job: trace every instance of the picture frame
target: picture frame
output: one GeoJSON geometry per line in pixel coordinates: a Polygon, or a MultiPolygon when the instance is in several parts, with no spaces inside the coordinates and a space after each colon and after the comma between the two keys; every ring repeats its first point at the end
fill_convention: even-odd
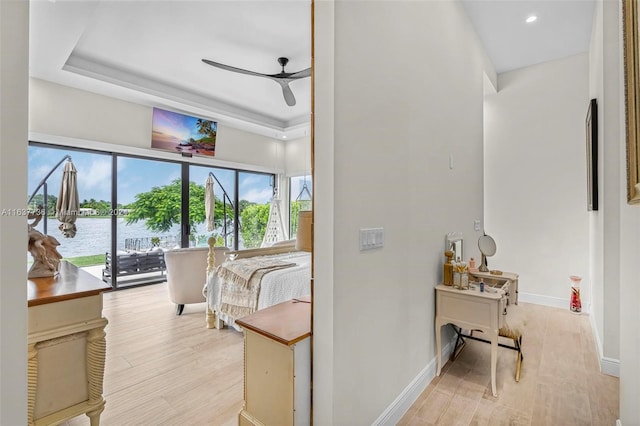
{"type": "Polygon", "coordinates": [[[640,48],[638,38],[639,26],[638,15],[639,7],[639,0],[622,0],[623,26],[624,75],[625,98],[626,144],[627,174],[627,203],[632,204],[640,204],[640,64],[640,48]]]}
{"type": "Polygon", "coordinates": [[[190,157],[194,155],[209,157],[214,157],[215,153],[217,134],[217,122],[212,120],[183,114],[154,107],[152,117],[151,148],[178,153],[185,157],[190,157]]]}
{"type": "Polygon", "coordinates": [[[587,205],[588,211],[598,211],[598,130],[597,99],[591,99],[589,105],[585,122],[586,134],[586,147],[587,169],[587,205]]]}

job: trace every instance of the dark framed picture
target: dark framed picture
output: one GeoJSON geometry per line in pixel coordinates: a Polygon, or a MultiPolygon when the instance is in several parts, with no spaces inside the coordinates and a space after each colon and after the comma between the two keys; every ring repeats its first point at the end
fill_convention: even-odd
{"type": "Polygon", "coordinates": [[[588,110],[586,120],[586,143],[587,165],[587,189],[588,211],[598,211],[598,175],[597,171],[598,159],[598,128],[597,103],[596,99],[591,99],[588,110]]]}

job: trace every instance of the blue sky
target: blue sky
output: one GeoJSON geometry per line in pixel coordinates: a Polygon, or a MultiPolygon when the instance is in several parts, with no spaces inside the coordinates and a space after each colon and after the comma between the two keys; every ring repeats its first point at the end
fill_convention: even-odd
{"type": "MultiPolygon", "coordinates": [[[[80,200],[111,200],[111,179],[112,171],[111,156],[108,155],[37,146],[29,146],[28,171],[28,197],[32,193],[38,184],[63,156],[69,153],[77,170],[78,191],[80,200]]],[[[118,201],[122,204],[133,202],[136,194],[150,190],[153,186],[163,186],[181,177],[180,164],[126,157],[118,157],[118,201]]],[[[239,178],[240,198],[259,203],[268,203],[271,199],[270,176],[245,172],[241,172],[239,178]]],[[[190,180],[204,185],[209,172],[213,171],[232,199],[235,190],[234,171],[191,165],[190,170],[190,180]]],[[[63,167],[61,164],[47,181],[47,190],[49,194],[57,196],[59,191],[63,167]]],[[[215,192],[222,195],[219,187],[216,183],[215,192]]]]}

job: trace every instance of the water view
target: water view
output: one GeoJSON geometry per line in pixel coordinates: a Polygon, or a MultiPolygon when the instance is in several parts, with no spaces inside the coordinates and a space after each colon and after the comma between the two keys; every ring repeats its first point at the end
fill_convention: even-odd
{"type": "MultiPolygon", "coordinates": [[[[111,218],[83,218],[76,219],[77,235],[73,238],[65,238],[57,228],[60,223],[54,218],[48,218],[48,234],[56,238],[61,243],[57,250],[66,258],[103,254],[110,250],[111,238],[111,218]]],[[[147,229],[143,221],[127,225],[124,218],[118,218],[117,250],[125,250],[125,240],[134,238],[167,237],[175,238],[179,246],[180,239],[180,228],[177,224],[166,233],[155,233],[147,229]]],[[[42,232],[41,225],[37,227],[42,232]]]]}

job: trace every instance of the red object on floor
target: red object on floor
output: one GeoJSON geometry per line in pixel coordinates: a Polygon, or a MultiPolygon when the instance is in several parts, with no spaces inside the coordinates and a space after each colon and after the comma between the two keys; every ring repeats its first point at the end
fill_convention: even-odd
{"type": "Polygon", "coordinates": [[[575,276],[569,276],[572,282],[571,291],[570,308],[572,312],[577,312],[577,313],[581,312],[581,306],[580,289],[579,284],[580,286],[581,277],[575,276]]]}

